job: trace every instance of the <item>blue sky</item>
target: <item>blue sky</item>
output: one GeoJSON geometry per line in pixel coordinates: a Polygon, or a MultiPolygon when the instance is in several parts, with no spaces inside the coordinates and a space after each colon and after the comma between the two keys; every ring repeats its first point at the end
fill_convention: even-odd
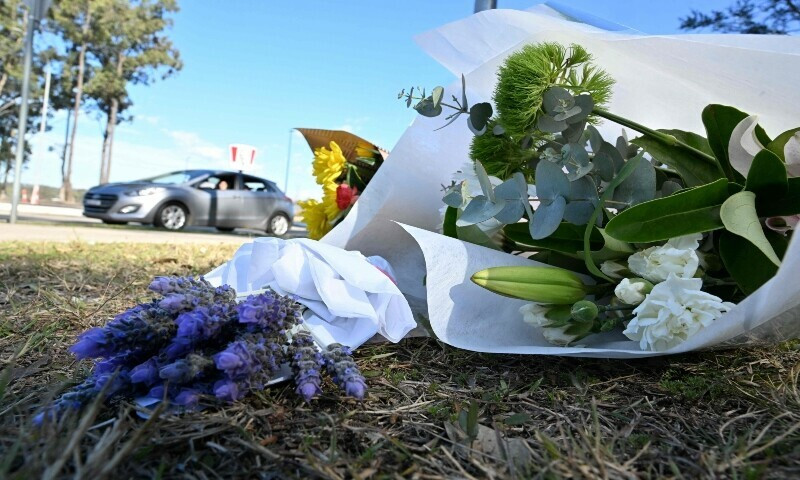
{"type": "MultiPolygon", "coordinates": [[[[290,127],[347,129],[390,150],[415,115],[395,98],[399,89],[415,85],[431,87],[452,82],[452,75],[422,52],[413,41],[414,35],[472,14],[474,0],[402,1],[356,0],[182,0],[171,36],[185,63],[184,69],[171,79],[132,89],[134,122],[120,125],[115,139],[111,181],[130,180],[182,168],[226,167],[229,143],[249,143],[259,148],[256,172],[283,186],[290,127]]],[[[565,4],[648,33],[676,33],[680,18],[694,8],[706,10],[726,6],[733,0],[560,0],[565,4]]],[[[82,115],[78,129],[73,184],[83,189],[98,183],[102,124],[92,113],[82,115]]],[[[320,195],[310,175],[312,155],[300,136],[294,136],[288,194],[297,199],[320,195]]],[[[38,170],[41,184],[60,185],[60,162],[56,154],[35,149],[35,163],[23,175],[23,182],[31,182],[38,170]]],[[[49,122],[52,127],[42,142],[53,147],[63,142],[66,115],[60,112],[49,122]]],[[[525,9],[538,2],[533,0],[497,0],[500,8],[525,9]]]]}

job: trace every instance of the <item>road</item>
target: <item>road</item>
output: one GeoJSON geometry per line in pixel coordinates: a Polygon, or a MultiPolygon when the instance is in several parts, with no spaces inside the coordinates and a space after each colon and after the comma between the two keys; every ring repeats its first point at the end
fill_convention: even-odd
{"type": "MultiPolygon", "coordinates": [[[[106,225],[98,220],[83,217],[79,209],[60,207],[49,207],[26,205],[21,205],[17,224],[7,224],[10,208],[8,204],[0,203],[0,242],[11,241],[52,241],[67,242],[74,241],[97,242],[162,243],[211,243],[242,244],[265,234],[256,230],[238,229],[230,233],[221,233],[210,227],[190,227],[178,232],[167,231],[150,226],[134,225],[106,225]]],[[[306,237],[306,231],[303,225],[292,227],[286,238],[306,237]]]]}

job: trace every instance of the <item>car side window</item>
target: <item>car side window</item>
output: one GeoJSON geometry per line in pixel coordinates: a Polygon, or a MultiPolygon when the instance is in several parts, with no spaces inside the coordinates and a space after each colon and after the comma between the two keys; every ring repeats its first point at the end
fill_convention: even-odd
{"type": "Polygon", "coordinates": [[[197,189],[208,190],[217,190],[221,191],[228,190],[232,190],[236,188],[236,178],[235,174],[221,174],[219,175],[213,175],[204,180],[197,185],[197,189]]]}
{"type": "Polygon", "coordinates": [[[250,191],[259,192],[270,191],[267,184],[262,180],[255,177],[245,176],[243,178],[244,189],[250,191]]]}

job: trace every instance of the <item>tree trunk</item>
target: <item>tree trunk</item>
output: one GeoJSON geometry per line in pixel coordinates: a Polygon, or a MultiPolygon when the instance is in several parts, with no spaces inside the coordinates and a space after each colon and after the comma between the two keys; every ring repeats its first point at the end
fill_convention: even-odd
{"type": "Polygon", "coordinates": [[[83,40],[80,50],[78,61],[78,72],[73,114],[73,123],[70,142],[69,154],[67,159],[65,173],[62,180],[62,185],[60,193],[61,199],[69,203],[74,202],[74,195],[72,189],[71,179],[72,169],[75,148],[75,141],[79,114],[82,100],[86,52],[88,47],[86,37],[88,36],[91,20],[91,12],[90,8],[91,2],[87,2],[87,7],[85,20],[82,28],[83,40]]]}
{"type": "Polygon", "coordinates": [[[66,128],[64,141],[61,158],[61,169],[62,179],[65,175],[65,168],[69,144],[70,129],[72,110],[67,110],[68,117],[66,123],[66,128]]]}
{"type": "MultiPolygon", "coordinates": [[[[104,139],[101,166],[101,184],[108,183],[110,176],[113,142],[119,107],[119,99],[114,97],[111,101],[107,121],[106,129],[104,133],[104,139]]],[[[116,68],[116,73],[119,79],[123,77],[123,68],[125,57],[121,52],[118,57],[116,68]]]]}

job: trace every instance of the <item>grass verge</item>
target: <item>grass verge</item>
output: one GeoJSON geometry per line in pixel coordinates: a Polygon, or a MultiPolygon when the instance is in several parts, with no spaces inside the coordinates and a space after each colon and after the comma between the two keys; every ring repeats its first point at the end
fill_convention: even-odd
{"type": "Polygon", "coordinates": [[[310,406],[300,401],[290,384],[275,386],[232,406],[179,416],[156,413],[145,421],[129,402],[95,406],[40,431],[29,422],[39,407],[86,376],[90,363],[76,362],[67,350],[78,333],[149,297],[145,286],[154,275],[204,273],[231,256],[235,246],[111,244],[2,243],[0,255],[0,478],[679,478],[797,478],[800,474],[800,349],[795,341],[765,348],[707,352],[666,358],[619,361],[481,354],[453,349],[432,339],[410,339],[398,344],[365,345],[355,356],[371,387],[367,401],[359,403],[329,392],[310,406]]]}

